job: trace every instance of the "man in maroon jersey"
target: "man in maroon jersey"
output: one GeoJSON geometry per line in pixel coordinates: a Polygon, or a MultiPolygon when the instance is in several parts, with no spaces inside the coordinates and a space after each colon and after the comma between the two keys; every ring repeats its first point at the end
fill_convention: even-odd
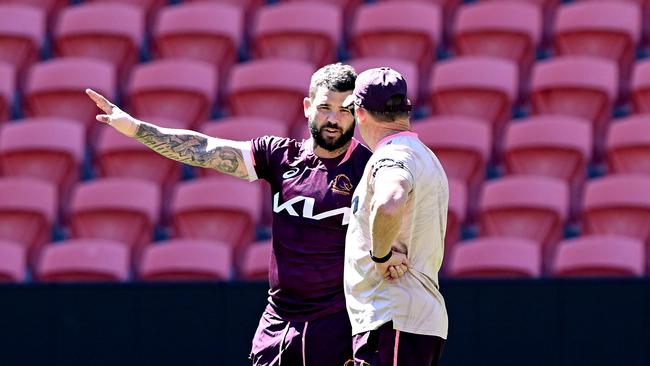
{"type": "Polygon", "coordinates": [[[325,366],[340,365],[352,358],[350,321],[346,312],[343,282],[344,243],[349,219],[352,194],[363,173],[371,152],[353,138],[355,124],[351,108],[342,108],[342,103],[354,88],[356,73],[349,65],[333,64],[319,69],[312,77],[308,95],[303,102],[311,133],[311,139],[301,141],[284,137],[266,136],[247,141],[232,141],[211,137],[192,131],[163,128],[135,119],[92,90],[86,92],[106,114],[98,115],[97,119],[112,126],[122,133],[138,140],[166,157],[195,166],[210,168],[247,180],[265,179],[271,185],[273,196],[273,250],[271,256],[269,278],[269,303],[263,314],[253,340],[251,356],[254,365],[321,365],[325,366]]]}

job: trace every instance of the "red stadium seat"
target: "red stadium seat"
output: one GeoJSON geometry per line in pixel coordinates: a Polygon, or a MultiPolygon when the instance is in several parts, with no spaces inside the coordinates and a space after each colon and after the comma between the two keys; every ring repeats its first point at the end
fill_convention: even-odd
{"type": "Polygon", "coordinates": [[[464,5],[459,9],[458,16],[453,35],[454,48],[457,54],[463,56],[485,56],[501,58],[514,62],[519,66],[519,78],[522,91],[527,89],[528,77],[536,56],[536,48],[541,40],[543,27],[542,16],[539,6],[525,2],[505,2],[491,1],[464,5]]]}
{"type": "Polygon", "coordinates": [[[543,248],[543,260],[548,266],[551,262],[556,244],[563,236],[563,226],[567,217],[569,205],[569,193],[568,186],[562,181],[553,178],[537,176],[509,176],[485,183],[480,205],[480,216],[481,232],[483,236],[511,236],[529,239],[539,243],[543,248]]]}
{"type": "Polygon", "coordinates": [[[593,125],[595,158],[599,159],[603,152],[604,140],[611,113],[612,106],[616,98],[618,74],[614,63],[606,60],[586,57],[572,57],[568,56],[553,59],[536,64],[533,73],[531,97],[532,110],[536,114],[562,114],[582,118],[590,121],[593,125]]]}
{"type": "MultiPolygon", "coordinates": [[[[202,129],[203,133],[210,136],[237,141],[249,141],[255,138],[267,135],[272,136],[287,137],[289,133],[287,126],[279,121],[255,117],[244,117],[233,117],[206,123],[202,129]]],[[[262,212],[261,223],[267,225],[271,225],[272,197],[270,186],[264,181],[260,181],[262,192],[262,200],[260,208],[262,212]]],[[[200,169],[200,175],[210,177],[231,177],[212,169],[200,169]]]]}
{"type": "Polygon", "coordinates": [[[46,22],[45,13],[40,9],[26,5],[22,4],[0,4],[0,60],[14,66],[18,72],[20,82],[29,67],[38,60],[40,49],[45,40],[46,26],[46,22]]]}
{"type": "Polygon", "coordinates": [[[518,82],[516,65],[510,61],[492,58],[467,56],[439,63],[434,70],[431,80],[431,102],[436,114],[460,115],[480,119],[489,125],[492,131],[494,152],[498,156],[505,127],[511,116],[511,108],[517,96],[518,82]]]}
{"type": "Polygon", "coordinates": [[[607,140],[607,150],[608,172],[615,174],[642,174],[650,176],[650,115],[645,114],[631,116],[612,123],[609,132],[607,140]]]}
{"type": "MultiPolygon", "coordinates": [[[[140,142],[124,135],[111,128],[102,128],[100,132],[96,146],[96,162],[100,176],[105,177],[138,178],[154,182],[166,192],[170,191],[174,184],[180,180],[181,174],[181,165],[177,162],[162,156],[140,142]]],[[[187,128],[182,123],[175,121],[153,117],[138,117],[145,121],[149,121],[163,127],[170,128],[187,128]]]]}
{"type": "Polygon", "coordinates": [[[35,264],[37,251],[42,245],[50,241],[51,226],[56,222],[57,195],[55,186],[50,183],[32,178],[16,177],[0,178],[0,239],[7,240],[19,243],[28,249],[28,257],[31,264],[35,264]]]}
{"type": "Polygon", "coordinates": [[[564,241],[559,244],[552,272],[553,277],[639,277],[644,275],[645,269],[645,253],[644,244],[640,241],[624,237],[612,235],[596,235],[592,236],[586,236],[564,241]]]}
{"type": "Polygon", "coordinates": [[[22,282],[25,276],[26,264],[27,264],[25,248],[21,245],[12,241],[0,240],[0,283],[17,282],[22,282]]]}
{"type": "Polygon", "coordinates": [[[261,6],[262,7],[266,2],[266,0],[185,0],[184,3],[205,3],[226,4],[233,5],[238,7],[244,10],[246,22],[246,26],[244,29],[245,31],[252,26],[252,21],[261,6]]]}
{"type": "Polygon", "coordinates": [[[359,7],[363,2],[363,0],[282,0],[280,2],[308,3],[325,3],[330,4],[335,6],[342,12],[343,16],[343,27],[345,32],[349,31],[348,27],[351,27],[352,24],[357,11],[359,7]]]}
{"type": "Polygon", "coordinates": [[[650,243],[650,189],[650,177],[639,175],[615,175],[590,181],[586,184],[583,212],[583,225],[585,233],[622,235],[640,240],[647,244],[650,243]]]}
{"type": "Polygon", "coordinates": [[[557,55],[589,56],[611,60],[619,65],[619,79],[623,90],[627,89],[631,67],[635,58],[636,46],[639,42],[641,31],[641,10],[637,3],[623,1],[611,1],[607,2],[595,1],[590,1],[562,5],[558,10],[553,39],[554,47],[557,55]]]}
{"type": "MultiPolygon", "coordinates": [[[[641,10],[641,15],[642,19],[641,24],[642,30],[641,28],[642,36],[642,47],[647,49],[650,45],[650,22],[643,21],[649,19],[650,15],[650,0],[626,0],[629,2],[639,6],[641,10]]],[[[601,1],[612,1],[610,0],[598,0],[601,1]]],[[[577,0],[580,1],[585,1],[583,0],[577,0]]]]}
{"type": "Polygon", "coordinates": [[[408,97],[413,105],[417,105],[419,101],[420,83],[417,65],[411,62],[401,59],[389,57],[362,57],[364,58],[359,58],[347,60],[346,63],[354,68],[357,73],[373,68],[383,67],[387,66],[401,73],[408,84],[408,97]]]}
{"type": "Polygon", "coordinates": [[[452,178],[448,178],[449,192],[449,199],[446,231],[445,238],[445,249],[444,258],[450,258],[452,254],[452,249],[461,239],[461,227],[466,218],[467,206],[467,190],[465,185],[462,181],[452,178]]]}
{"type": "Polygon", "coordinates": [[[104,3],[87,3],[72,7],[67,7],[61,12],[54,35],[54,47],[57,55],[67,57],[87,57],[102,60],[110,63],[117,68],[121,80],[125,79],[131,69],[138,61],[140,48],[142,44],[145,27],[144,13],[142,9],[133,5],[106,2],[104,3]],[[114,20],[119,19],[119,23],[114,20]]]}
{"type": "Polygon", "coordinates": [[[476,212],[476,207],[481,186],[485,178],[486,165],[490,158],[491,140],[491,134],[487,125],[481,121],[470,117],[456,116],[436,116],[416,122],[412,125],[413,131],[418,133],[420,140],[428,146],[436,155],[442,164],[447,176],[461,181],[467,188],[466,208],[471,220],[476,212]]]}
{"type": "MultiPolygon", "coordinates": [[[[277,120],[256,117],[242,116],[240,117],[232,117],[208,122],[203,125],[201,132],[209,136],[236,141],[249,141],[255,138],[261,137],[266,135],[271,136],[287,137],[289,132],[286,125],[277,120]]],[[[225,174],[215,170],[209,169],[200,169],[200,175],[210,177],[221,177],[225,174]]]]}
{"type": "Polygon", "coordinates": [[[436,59],[436,49],[441,38],[442,26],[442,21],[439,7],[433,4],[414,1],[416,2],[383,2],[363,5],[358,9],[350,40],[352,54],[356,57],[391,57],[403,59],[415,63],[418,67],[421,75],[427,75],[431,64],[436,59]]]}
{"type": "Polygon", "coordinates": [[[159,188],[153,183],[141,179],[125,178],[106,178],[80,183],[75,187],[71,200],[69,218],[72,238],[98,238],[117,241],[128,245],[134,248],[134,260],[138,260],[139,249],[143,246],[151,242],[154,227],[158,222],[160,214],[161,197],[159,188]]]}
{"type": "Polygon", "coordinates": [[[193,127],[208,119],[216,99],[218,78],[215,69],[206,63],[195,61],[175,59],[171,60],[161,60],[145,64],[137,65],[134,69],[128,90],[130,111],[136,115],[142,115],[157,116],[179,121],[193,127]]]}
{"type": "Polygon", "coordinates": [[[84,158],[84,150],[85,144],[83,126],[78,121],[56,118],[27,119],[17,123],[6,124],[0,131],[0,167],[4,176],[16,176],[36,178],[45,180],[57,186],[62,201],[67,202],[68,194],[73,184],[77,182],[79,178],[80,165],[84,158]]]}
{"type": "MultiPolygon", "coordinates": [[[[452,32],[452,28],[455,22],[459,5],[464,1],[460,0],[411,0],[414,1],[419,1],[425,3],[429,3],[437,5],[441,9],[442,13],[443,30],[445,34],[445,38],[448,39],[449,34],[452,32]]],[[[380,1],[391,1],[395,2],[404,0],[377,0],[380,1]]]]}
{"type": "MultiPolygon", "coordinates": [[[[543,19],[543,38],[542,42],[546,44],[546,42],[550,36],[555,19],[557,9],[561,1],[562,0],[525,0],[524,2],[534,5],[541,11],[543,19]]],[[[484,2],[488,0],[486,0],[479,0],[484,2]]],[[[493,0],[496,1],[504,1],[502,0],[493,0]]],[[[510,0],[504,0],[507,1],[512,1],[510,0]]]]}
{"type": "Polygon", "coordinates": [[[504,147],[504,160],[508,174],[534,175],[551,177],[563,180],[568,184],[571,190],[571,217],[577,217],[582,199],[582,192],[592,149],[592,134],[590,122],[574,117],[558,115],[540,115],[528,118],[523,121],[512,122],[507,130],[504,147]]]}
{"type": "Polygon", "coordinates": [[[630,97],[632,106],[635,113],[650,113],[650,59],[645,59],[637,62],[634,68],[631,85],[631,93],[630,97]]]}
{"type": "MultiPolygon", "coordinates": [[[[210,136],[236,141],[248,141],[255,138],[267,135],[284,137],[288,136],[288,132],[287,126],[280,121],[267,118],[263,118],[252,116],[241,116],[239,117],[232,117],[216,120],[206,122],[202,127],[201,132],[210,136]]],[[[205,170],[207,176],[216,175],[222,175],[222,173],[205,170]]]]}
{"type": "Polygon", "coordinates": [[[449,267],[449,277],[464,278],[535,278],[541,276],[542,260],[538,244],[530,240],[521,238],[497,236],[482,238],[460,243],[455,248],[449,267]]]}
{"type": "Polygon", "coordinates": [[[127,246],[121,243],[102,239],[76,239],[48,245],[44,247],[41,260],[36,272],[36,276],[40,281],[51,282],[118,282],[127,281],[129,274],[129,254],[127,246]]]}
{"type": "Polygon", "coordinates": [[[254,243],[248,247],[245,256],[240,277],[249,280],[268,280],[270,258],[273,254],[272,240],[268,240],[266,241],[254,243]]]}
{"type": "Polygon", "coordinates": [[[70,4],[70,0],[0,0],[0,5],[8,5],[12,4],[32,7],[41,11],[47,16],[49,26],[53,24],[60,10],[70,4]]]}
{"type": "Polygon", "coordinates": [[[160,58],[183,58],[206,62],[216,66],[219,73],[219,80],[225,80],[232,65],[237,62],[239,48],[242,42],[244,19],[243,9],[234,5],[205,2],[201,3],[188,3],[164,8],[159,14],[157,22],[153,32],[153,41],[155,52],[160,58]]]}
{"type": "Polygon", "coordinates": [[[36,64],[31,69],[26,83],[24,99],[24,110],[26,115],[32,117],[59,117],[81,121],[86,128],[87,134],[93,141],[97,122],[94,117],[100,112],[84,92],[85,88],[91,88],[110,99],[114,98],[117,92],[114,69],[111,65],[103,61],[98,60],[75,58],[60,58],[36,64]]]}
{"type": "Polygon", "coordinates": [[[16,86],[16,77],[15,68],[11,65],[0,61],[0,124],[5,121],[9,120],[11,117],[11,111],[15,96],[16,86]]]}
{"type": "Polygon", "coordinates": [[[135,6],[144,11],[146,15],[147,23],[152,24],[156,15],[168,2],[167,0],[87,0],[84,2],[99,3],[120,3],[135,6]]]}
{"type": "Polygon", "coordinates": [[[226,280],[230,278],[232,267],[231,259],[232,255],[232,248],[226,244],[204,240],[176,239],[149,245],[145,248],[139,270],[139,278],[147,281],[158,280],[168,281],[191,280],[195,281],[218,280],[226,280]]]}
{"type": "Polygon", "coordinates": [[[234,66],[231,73],[227,100],[231,116],[256,116],[277,119],[290,126],[298,122],[305,122],[302,100],[308,93],[308,88],[312,74],[315,70],[311,65],[302,61],[278,59],[267,59],[246,62],[234,66]]]}
{"type": "Polygon", "coordinates": [[[259,186],[242,180],[213,178],[205,178],[178,184],[177,189],[171,203],[171,212],[175,237],[214,240],[223,242],[234,247],[235,267],[240,267],[242,256],[246,248],[253,240],[255,226],[259,220],[261,203],[261,192],[259,186]]]}
{"type": "Polygon", "coordinates": [[[337,57],[337,47],[342,37],[342,16],[341,9],[329,3],[304,2],[306,3],[284,3],[269,5],[261,8],[258,12],[256,24],[252,36],[252,53],[259,58],[287,58],[308,62],[315,66],[321,66],[335,61],[337,57]]]}

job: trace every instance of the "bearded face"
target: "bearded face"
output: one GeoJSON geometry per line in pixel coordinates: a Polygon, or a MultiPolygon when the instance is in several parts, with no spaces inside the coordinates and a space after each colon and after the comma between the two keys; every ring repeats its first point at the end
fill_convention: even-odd
{"type": "Polygon", "coordinates": [[[317,145],[328,151],[334,151],[346,145],[352,138],[354,134],[355,123],[353,115],[350,109],[341,106],[345,98],[351,92],[339,92],[331,91],[319,87],[312,101],[310,115],[308,116],[310,133],[317,145]]]}

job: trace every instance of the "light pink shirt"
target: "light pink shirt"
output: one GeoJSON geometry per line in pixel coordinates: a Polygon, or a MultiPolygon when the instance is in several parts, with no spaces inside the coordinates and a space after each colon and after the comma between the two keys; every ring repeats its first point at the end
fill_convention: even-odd
{"type": "Polygon", "coordinates": [[[442,167],[435,155],[411,132],[404,132],[390,136],[379,143],[373,155],[366,166],[363,176],[355,191],[352,203],[353,214],[349,224],[346,240],[346,253],[344,279],[347,309],[352,323],[353,334],[373,330],[392,320],[395,329],[411,333],[447,337],[448,322],[445,303],[438,286],[438,273],[443,259],[448,199],[448,182],[442,167]],[[406,254],[413,266],[395,285],[383,279],[376,270],[368,254],[372,246],[370,236],[370,206],[374,188],[374,174],[399,174],[410,183],[411,188],[402,220],[400,232],[392,249],[406,254]]]}

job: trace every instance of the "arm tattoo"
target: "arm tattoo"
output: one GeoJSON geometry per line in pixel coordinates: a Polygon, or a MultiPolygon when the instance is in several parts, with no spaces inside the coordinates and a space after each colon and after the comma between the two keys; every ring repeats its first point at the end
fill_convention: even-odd
{"type": "Polygon", "coordinates": [[[215,169],[221,172],[241,178],[247,178],[248,174],[244,163],[244,159],[241,150],[230,146],[213,146],[208,148],[208,138],[192,131],[176,130],[172,133],[164,131],[165,130],[153,125],[141,123],[134,137],[145,145],[160,154],[168,158],[184,163],[195,166],[215,169]]]}

